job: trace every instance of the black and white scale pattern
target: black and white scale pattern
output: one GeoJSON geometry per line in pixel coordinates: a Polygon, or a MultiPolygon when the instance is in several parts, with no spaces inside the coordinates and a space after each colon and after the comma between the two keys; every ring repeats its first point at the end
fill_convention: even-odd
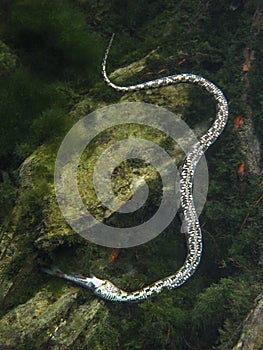
{"type": "Polygon", "coordinates": [[[200,76],[192,74],[183,74],[173,75],[139,84],[130,86],[118,86],[111,82],[108,77],[106,71],[106,64],[107,58],[113,39],[113,35],[106,51],[102,65],[102,69],[104,80],[109,86],[118,91],[128,92],[161,87],[174,84],[186,83],[196,85],[204,89],[215,99],[217,106],[216,119],[209,129],[193,147],[192,151],[188,154],[183,164],[180,176],[180,200],[186,226],[186,235],[188,250],[188,254],[182,267],[173,274],[157,281],[150,285],[138,290],[131,292],[127,292],[119,288],[109,281],[92,276],[89,278],[73,275],[68,275],[59,271],[45,270],[49,273],[67,279],[84,287],[93,290],[94,294],[106,300],[120,302],[136,302],[141,301],[161,292],[165,288],[171,289],[179,287],[184,283],[193,275],[199,264],[202,252],[202,235],[200,226],[193,199],[193,184],[194,172],[199,160],[208,147],[215,142],[224,129],[228,118],[228,107],[226,98],[220,89],[211,82],[200,76]]]}

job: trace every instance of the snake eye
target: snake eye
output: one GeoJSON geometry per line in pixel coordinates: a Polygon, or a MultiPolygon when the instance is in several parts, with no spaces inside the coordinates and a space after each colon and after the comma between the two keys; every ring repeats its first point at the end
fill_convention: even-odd
{"type": "Polygon", "coordinates": [[[96,288],[94,283],[91,281],[88,282],[88,287],[92,290],[94,290],[96,288]]]}

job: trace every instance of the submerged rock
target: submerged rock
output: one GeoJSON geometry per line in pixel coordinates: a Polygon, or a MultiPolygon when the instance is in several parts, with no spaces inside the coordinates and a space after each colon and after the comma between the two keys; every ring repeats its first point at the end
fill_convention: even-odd
{"type": "Polygon", "coordinates": [[[0,76],[1,78],[10,73],[15,69],[17,62],[17,57],[12,53],[10,49],[6,44],[1,41],[0,42],[0,76]]]}
{"type": "MultiPolygon", "coordinates": [[[[102,248],[88,242],[73,231],[64,218],[57,203],[54,191],[53,175],[56,156],[59,145],[55,143],[42,145],[29,156],[20,167],[20,183],[16,204],[10,217],[2,228],[0,239],[0,307],[2,319],[0,321],[0,349],[102,349],[111,348],[117,341],[108,326],[108,306],[92,296],[90,292],[82,291],[75,287],[67,287],[67,283],[55,278],[51,279],[40,271],[40,266],[56,263],[66,272],[76,271],[88,275],[90,271],[97,273],[103,278],[119,278],[112,271],[109,277],[111,267],[108,261],[109,252],[107,248],[102,248]]],[[[100,154],[116,140],[121,140],[130,136],[145,137],[167,148],[172,157],[178,160],[183,157],[183,152],[162,133],[153,133],[135,125],[128,128],[121,128],[107,131],[83,155],[79,172],[79,190],[84,201],[98,218],[114,223],[119,222],[119,218],[101,205],[97,198],[92,183],[92,170],[100,154]]],[[[149,182],[152,190],[151,206],[158,204],[157,192],[159,187],[158,175],[151,165],[144,163],[129,162],[120,165],[113,177],[113,189],[120,194],[123,202],[132,197],[133,192],[139,190],[143,179],[149,182]]],[[[126,95],[119,101],[141,101],[146,98],[149,103],[164,105],[167,103],[172,110],[180,107],[182,112],[188,101],[187,88],[183,92],[181,87],[169,87],[149,93],[135,93],[126,95]]],[[[95,109],[106,105],[102,100],[94,98],[90,95],[76,106],[70,116],[76,120],[95,109]]],[[[150,54],[140,61],[117,71],[111,75],[118,82],[145,70],[150,54]]],[[[137,270],[128,260],[118,268],[123,281],[116,282],[124,287],[137,270]]]]}
{"type": "Polygon", "coordinates": [[[61,295],[57,296],[46,288],[41,290],[32,298],[25,303],[18,306],[13,310],[7,313],[0,321],[0,349],[45,349],[49,348],[56,349],[67,349],[72,348],[85,349],[93,343],[95,335],[99,325],[103,324],[107,318],[108,312],[101,301],[95,300],[77,305],[77,298],[78,292],[73,288],[65,287],[61,295]],[[85,343],[80,339],[81,335],[85,334],[85,343]]]}
{"type": "Polygon", "coordinates": [[[243,325],[243,329],[239,340],[233,349],[234,350],[261,350],[263,347],[263,292],[258,297],[256,301],[256,305],[251,311],[246,318],[243,325]]]}

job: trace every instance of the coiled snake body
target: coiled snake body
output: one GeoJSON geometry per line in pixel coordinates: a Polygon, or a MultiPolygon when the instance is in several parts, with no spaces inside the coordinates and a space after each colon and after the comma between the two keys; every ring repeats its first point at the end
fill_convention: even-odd
{"type": "Polygon", "coordinates": [[[226,99],[221,90],[212,83],[204,78],[200,76],[192,74],[183,74],[173,75],[139,84],[130,86],[118,86],[111,82],[108,77],[106,71],[106,63],[108,54],[113,40],[113,35],[103,58],[102,69],[104,80],[109,86],[118,91],[128,92],[161,87],[174,84],[186,83],[198,85],[212,95],[216,102],[217,108],[216,119],[209,129],[193,147],[191,152],[187,155],[182,167],[180,178],[180,202],[186,225],[187,232],[186,236],[188,248],[188,254],[182,267],[173,274],[157,281],[150,285],[136,291],[128,292],[122,290],[109,281],[92,276],[87,278],[82,276],[65,274],[57,269],[50,270],[44,269],[49,274],[58,276],[82,286],[93,291],[95,295],[110,301],[123,302],[135,302],[144,300],[160,292],[165,288],[171,289],[179,287],[191,277],[197,268],[201,258],[202,248],[202,235],[200,226],[193,199],[193,186],[194,172],[198,162],[203,154],[211,144],[215,142],[224,129],[228,118],[228,107],[226,99]]]}

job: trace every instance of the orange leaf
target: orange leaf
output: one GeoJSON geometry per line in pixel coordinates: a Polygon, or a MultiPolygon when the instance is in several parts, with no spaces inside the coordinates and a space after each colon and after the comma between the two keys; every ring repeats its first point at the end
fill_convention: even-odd
{"type": "Polygon", "coordinates": [[[109,259],[109,262],[113,262],[118,256],[119,255],[119,251],[116,247],[116,249],[114,249],[109,259]]]}
{"type": "Polygon", "coordinates": [[[235,119],[233,130],[234,131],[236,131],[240,126],[244,124],[244,123],[243,119],[239,116],[238,115],[235,119]]]}
{"type": "Polygon", "coordinates": [[[239,176],[243,176],[244,175],[245,165],[244,163],[241,163],[238,169],[238,174],[239,176]]]}

